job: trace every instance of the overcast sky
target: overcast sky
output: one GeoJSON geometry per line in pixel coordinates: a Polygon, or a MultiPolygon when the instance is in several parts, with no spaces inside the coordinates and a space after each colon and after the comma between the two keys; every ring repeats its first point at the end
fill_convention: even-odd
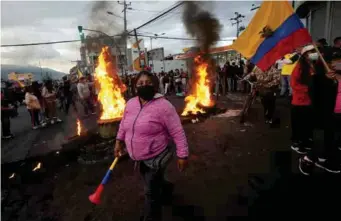
{"type": "MultiPolygon", "coordinates": [[[[13,44],[54,41],[71,40],[79,39],[77,27],[79,25],[90,28],[99,28],[109,34],[115,34],[120,33],[123,29],[123,19],[105,13],[106,10],[110,10],[119,16],[123,16],[122,10],[123,6],[119,5],[117,1],[111,2],[106,6],[107,9],[101,10],[94,16],[91,12],[95,2],[91,1],[46,1],[42,2],[34,1],[1,1],[1,44],[13,44]]],[[[39,65],[39,61],[42,66],[51,68],[68,73],[70,68],[75,64],[70,62],[80,58],[79,50],[80,42],[73,43],[20,47],[13,47],[1,48],[1,63],[6,64],[39,65]]],[[[242,1],[233,2],[229,1],[223,2],[202,2],[203,6],[218,18],[223,26],[221,33],[221,39],[227,39],[236,35],[236,26],[232,26],[230,19],[236,11],[244,15],[243,24],[246,26],[252,17],[255,11],[250,11],[254,2],[257,6],[260,2],[242,1]]],[[[165,36],[190,38],[183,25],[181,20],[182,6],[175,10],[164,17],[138,30],[139,33],[148,35],[165,33],[165,36]]],[[[133,10],[129,10],[127,14],[128,24],[128,30],[135,28],[157,15],[162,11],[177,3],[174,1],[132,1],[130,6],[133,10]]],[[[195,42],[182,40],[170,40],[154,39],[152,43],[153,48],[160,47],[164,47],[166,55],[176,53],[180,53],[184,47],[195,46],[195,42]]],[[[150,50],[150,38],[144,38],[145,46],[150,50]]],[[[232,43],[227,41],[221,41],[216,45],[220,46],[232,43]]]]}

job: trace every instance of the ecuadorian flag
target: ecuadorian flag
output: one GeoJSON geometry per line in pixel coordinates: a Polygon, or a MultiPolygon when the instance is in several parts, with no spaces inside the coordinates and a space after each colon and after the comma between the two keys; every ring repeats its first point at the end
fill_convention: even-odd
{"type": "Polygon", "coordinates": [[[83,75],[81,71],[79,70],[81,69],[77,69],[78,78],[82,77],[83,75]]]}
{"type": "Polygon", "coordinates": [[[231,47],[240,53],[263,71],[265,71],[279,59],[285,55],[292,52],[299,47],[304,46],[312,42],[312,39],[308,31],[295,13],[288,1],[264,1],[246,29],[236,40],[231,47]]]}

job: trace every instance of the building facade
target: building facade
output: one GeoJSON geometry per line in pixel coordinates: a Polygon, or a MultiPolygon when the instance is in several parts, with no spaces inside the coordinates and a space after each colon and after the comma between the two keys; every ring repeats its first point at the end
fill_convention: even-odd
{"type": "Polygon", "coordinates": [[[110,48],[113,59],[116,63],[119,71],[125,68],[124,59],[125,53],[123,40],[115,37],[115,42],[112,37],[110,38],[106,36],[94,36],[96,37],[87,36],[84,45],[83,43],[80,49],[81,63],[80,69],[89,73],[94,73],[98,61],[97,60],[101,52],[101,49],[106,46],[110,48]],[[119,51],[116,46],[116,44],[119,48],[119,51]]]}
{"type": "Polygon", "coordinates": [[[334,38],[341,36],[341,2],[337,1],[294,1],[294,7],[296,12],[302,20],[303,19],[312,37],[315,41],[322,38],[325,38],[329,44],[333,43],[334,38]]]}

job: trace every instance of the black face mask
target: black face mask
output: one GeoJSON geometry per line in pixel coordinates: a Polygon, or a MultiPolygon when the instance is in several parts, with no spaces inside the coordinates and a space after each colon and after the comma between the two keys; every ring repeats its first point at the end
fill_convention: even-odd
{"type": "Polygon", "coordinates": [[[137,87],[137,95],[144,100],[148,101],[152,100],[155,94],[155,91],[154,86],[148,85],[144,86],[141,86],[137,87]]]}

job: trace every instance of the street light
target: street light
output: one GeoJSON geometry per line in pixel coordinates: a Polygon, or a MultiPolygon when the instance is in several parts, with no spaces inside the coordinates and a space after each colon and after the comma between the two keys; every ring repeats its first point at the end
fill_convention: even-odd
{"type": "Polygon", "coordinates": [[[256,10],[256,9],[260,8],[260,6],[256,6],[255,4],[252,4],[252,7],[250,11],[256,10]]]}
{"type": "Polygon", "coordinates": [[[150,38],[151,49],[149,50],[152,50],[152,39],[157,39],[158,35],[159,36],[165,35],[165,33],[160,33],[162,34],[154,34],[155,37],[150,37],[150,38]]]}
{"type": "Polygon", "coordinates": [[[119,16],[110,11],[107,11],[107,14],[114,16],[119,18],[124,19],[122,16],[119,16]]]}
{"type": "MultiPolygon", "coordinates": [[[[157,39],[158,35],[159,36],[165,35],[165,33],[160,33],[162,34],[154,34],[155,37],[150,37],[150,46],[151,44],[150,48],[151,46],[150,52],[152,49],[152,39],[157,39]]],[[[153,59],[151,56],[152,60],[151,58],[152,64],[152,69],[154,72],[153,59]]]]}

